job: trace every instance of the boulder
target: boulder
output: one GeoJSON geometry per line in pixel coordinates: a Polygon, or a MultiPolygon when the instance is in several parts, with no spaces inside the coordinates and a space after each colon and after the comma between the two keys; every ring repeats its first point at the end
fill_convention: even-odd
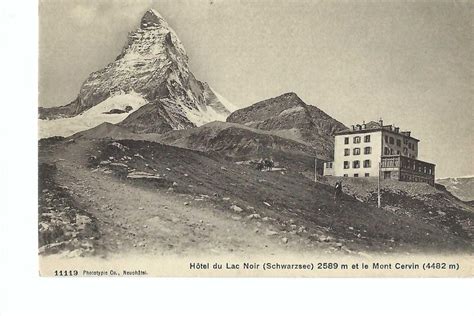
{"type": "Polygon", "coordinates": [[[260,219],[261,217],[259,214],[255,213],[253,214],[252,214],[246,217],[249,219],[260,219]]]}
{"type": "Polygon", "coordinates": [[[231,205],[230,209],[234,211],[235,212],[239,213],[243,211],[244,210],[240,207],[236,205],[231,205]]]}

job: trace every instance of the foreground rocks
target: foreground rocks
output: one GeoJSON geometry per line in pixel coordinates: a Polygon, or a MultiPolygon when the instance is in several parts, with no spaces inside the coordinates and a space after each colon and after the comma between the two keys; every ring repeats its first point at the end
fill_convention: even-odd
{"type": "Polygon", "coordinates": [[[54,182],[55,166],[48,164],[41,164],[39,167],[40,178],[39,189],[38,238],[39,246],[39,254],[52,254],[63,253],[69,256],[79,256],[94,255],[96,248],[96,240],[100,238],[95,218],[88,213],[82,210],[75,203],[71,196],[71,193],[68,187],[60,186],[54,182]]]}

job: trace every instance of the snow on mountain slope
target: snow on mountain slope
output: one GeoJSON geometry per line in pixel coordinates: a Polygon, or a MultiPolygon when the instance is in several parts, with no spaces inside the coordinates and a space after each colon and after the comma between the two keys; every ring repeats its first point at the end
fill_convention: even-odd
{"type": "MultiPolygon", "coordinates": [[[[148,105],[139,109],[135,115],[128,116],[124,126],[138,133],[163,132],[173,129],[179,129],[193,127],[216,120],[224,121],[235,107],[212,90],[207,83],[197,80],[189,69],[187,53],[175,32],[157,11],[152,9],[147,11],[142,18],[139,27],[128,35],[128,40],[121,52],[115,60],[102,69],[92,73],[84,82],[76,99],[68,105],[56,108],[40,108],[40,118],[59,119],[66,117],[74,117],[97,106],[102,102],[122,91],[126,93],[137,92],[147,101],[148,105]]],[[[56,127],[60,127],[59,132],[63,133],[62,124],[47,122],[50,135],[56,127]]]]}
{"type": "Polygon", "coordinates": [[[240,108],[236,106],[229,101],[221,95],[214,90],[215,89],[210,88],[213,93],[215,94],[218,99],[230,113],[231,113],[239,109],[241,109],[240,108]]]}
{"type": "Polygon", "coordinates": [[[227,116],[221,112],[217,112],[213,107],[207,106],[197,106],[197,109],[190,109],[183,107],[186,117],[197,126],[200,126],[213,121],[220,121],[225,122],[227,116]]]}
{"type": "Polygon", "coordinates": [[[53,120],[39,120],[39,138],[45,138],[53,136],[61,136],[65,137],[70,136],[80,131],[86,130],[97,126],[105,122],[112,123],[117,123],[122,121],[130,114],[134,112],[147,103],[147,101],[140,94],[121,94],[113,96],[77,116],[66,118],[61,118],[53,120]],[[129,112],[110,114],[106,113],[113,110],[126,111],[126,106],[131,106],[132,108],[129,112]]]}

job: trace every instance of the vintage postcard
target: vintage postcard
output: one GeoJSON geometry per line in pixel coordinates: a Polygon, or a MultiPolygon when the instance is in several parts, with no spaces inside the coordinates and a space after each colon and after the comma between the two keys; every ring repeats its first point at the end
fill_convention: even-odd
{"type": "Polygon", "coordinates": [[[473,36],[474,2],[439,1],[355,1],[263,0],[129,1],[43,0],[39,1],[38,253],[40,276],[67,277],[167,276],[220,277],[473,277],[474,270],[473,76],[474,61],[473,36]]]}

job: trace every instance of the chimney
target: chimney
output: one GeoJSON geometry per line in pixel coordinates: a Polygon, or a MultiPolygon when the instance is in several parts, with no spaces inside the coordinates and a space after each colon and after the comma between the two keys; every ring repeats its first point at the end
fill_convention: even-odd
{"type": "Polygon", "coordinates": [[[353,125],[351,125],[351,129],[354,130],[355,130],[355,126],[353,125]]]}
{"type": "Polygon", "coordinates": [[[398,133],[399,133],[399,127],[395,127],[395,132],[398,133]]]}
{"type": "Polygon", "coordinates": [[[362,127],[365,131],[366,127],[366,124],[364,119],[362,126],[362,127]]]}
{"type": "Polygon", "coordinates": [[[380,127],[383,127],[383,121],[381,117],[379,120],[379,123],[380,127]]]}

